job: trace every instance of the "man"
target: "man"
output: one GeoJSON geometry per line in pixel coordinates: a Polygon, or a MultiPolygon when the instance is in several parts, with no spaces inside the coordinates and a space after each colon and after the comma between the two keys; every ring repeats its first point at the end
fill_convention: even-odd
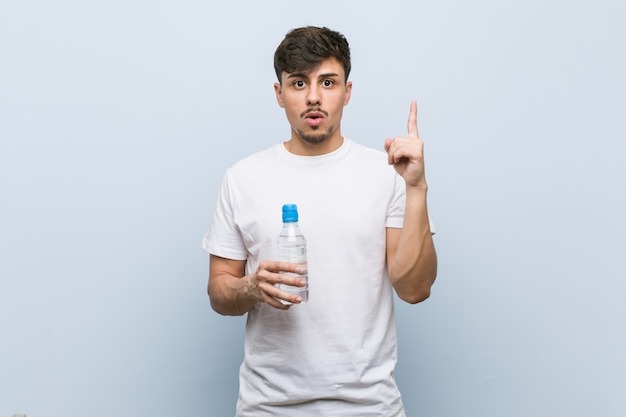
{"type": "Polygon", "coordinates": [[[427,298],[436,275],[436,257],[427,210],[427,184],[424,176],[423,145],[418,137],[416,104],[411,102],[407,136],[384,140],[385,153],[363,147],[341,135],[341,118],[351,94],[349,45],[343,35],[325,28],[307,27],[291,30],[276,50],[274,63],[278,80],[274,89],[279,106],[284,108],[292,133],[287,141],[246,158],[231,167],[225,175],[212,223],[202,245],[210,254],[209,295],[213,309],[222,315],[248,315],[245,334],[245,357],[240,370],[240,387],[237,416],[380,416],[393,417],[404,416],[401,398],[393,377],[396,360],[396,337],[393,310],[393,291],[408,303],[417,303],[427,298]],[[308,242],[309,301],[280,290],[276,284],[304,286],[304,280],[283,273],[301,273],[296,265],[276,261],[276,240],[281,228],[281,208],[284,203],[297,203],[301,228],[308,242]]]}

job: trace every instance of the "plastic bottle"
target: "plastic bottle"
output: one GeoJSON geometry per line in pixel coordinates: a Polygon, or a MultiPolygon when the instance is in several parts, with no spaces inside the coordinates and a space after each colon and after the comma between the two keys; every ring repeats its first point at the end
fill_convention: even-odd
{"type": "MultiPolygon", "coordinates": [[[[296,204],[285,204],[282,208],[282,213],[283,227],[278,240],[278,260],[298,264],[302,270],[302,274],[284,273],[287,275],[296,276],[305,281],[307,286],[303,287],[290,286],[279,283],[279,289],[292,294],[298,295],[302,298],[302,302],[308,301],[308,275],[307,260],[306,241],[300,230],[298,223],[298,213],[296,204]]],[[[285,304],[291,304],[290,302],[282,301],[285,304]]]]}

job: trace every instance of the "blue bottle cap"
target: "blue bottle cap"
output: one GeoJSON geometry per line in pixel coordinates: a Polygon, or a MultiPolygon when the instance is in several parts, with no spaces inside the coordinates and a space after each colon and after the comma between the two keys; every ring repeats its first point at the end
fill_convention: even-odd
{"type": "Polygon", "coordinates": [[[298,222],[298,215],[297,206],[294,204],[284,204],[282,207],[282,218],[283,222],[298,222]]]}

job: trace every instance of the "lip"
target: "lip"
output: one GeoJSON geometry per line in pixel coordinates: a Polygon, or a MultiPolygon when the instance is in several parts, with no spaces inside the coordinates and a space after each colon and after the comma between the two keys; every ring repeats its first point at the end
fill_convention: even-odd
{"type": "Polygon", "coordinates": [[[317,111],[313,111],[313,112],[306,113],[304,117],[305,120],[308,125],[314,127],[318,126],[323,122],[324,118],[324,114],[321,112],[317,111]]]}
{"type": "Polygon", "coordinates": [[[305,114],[305,118],[320,118],[324,117],[324,114],[322,112],[318,111],[312,111],[314,112],[309,112],[305,114]]]}

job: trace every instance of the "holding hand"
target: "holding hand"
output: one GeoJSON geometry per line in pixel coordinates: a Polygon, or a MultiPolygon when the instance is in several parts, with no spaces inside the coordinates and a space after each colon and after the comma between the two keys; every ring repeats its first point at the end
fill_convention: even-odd
{"type": "Polygon", "coordinates": [[[251,295],[258,301],[266,303],[278,309],[287,310],[291,304],[283,304],[280,300],[293,304],[298,304],[302,302],[302,297],[285,292],[276,287],[277,284],[281,284],[299,287],[304,287],[307,283],[300,278],[280,273],[281,272],[286,272],[298,274],[302,273],[300,267],[294,264],[286,262],[270,261],[262,261],[256,272],[245,277],[247,288],[251,295]]]}
{"type": "Polygon", "coordinates": [[[408,187],[427,187],[425,177],[423,150],[423,143],[418,134],[417,121],[417,106],[415,101],[412,101],[408,121],[408,135],[391,138],[386,138],[384,147],[388,155],[388,163],[393,166],[398,174],[403,177],[408,187]]]}

